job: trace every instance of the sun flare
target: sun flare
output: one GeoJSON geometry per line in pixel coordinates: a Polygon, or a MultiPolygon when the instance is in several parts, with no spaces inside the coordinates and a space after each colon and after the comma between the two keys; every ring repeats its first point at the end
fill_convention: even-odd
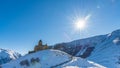
{"type": "Polygon", "coordinates": [[[85,28],[86,26],[86,20],[82,19],[80,20],[79,20],[75,22],[75,26],[76,28],[81,30],[85,28]]]}

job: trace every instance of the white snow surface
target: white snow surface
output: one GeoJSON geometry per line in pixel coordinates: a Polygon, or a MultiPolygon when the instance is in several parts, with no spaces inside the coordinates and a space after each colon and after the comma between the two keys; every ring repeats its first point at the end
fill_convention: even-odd
{"type": "Polygon", "coordinates": [[[88,61],[88,60],[76,57],[72,57],[74,58],[68,63],[63,65],[63,68],[70,68],[68,67],[73,68],[75,67],[76,68],[107,68],[105,67],[91,61],[88,61]]]}
{"type": "Polygon", "coordinates": [[[94,50],[90,56],[91,57],[86,58],[88,59],[95,62],[100,64],[109,68],[120,68],[120,30],[115,30],[117,31],[114,31],[106,36],[106,39],[102,42],[100,44],[96,45],[94,50]]]}
{"type": "MultiPolygon", "coordinates": [[[[83,39],[75,40],[71,42],[66,43],[66,49],[68,45],[69,47],[68,46],[68,51],[69,53],[69,48],[74,49],[72,50],[76,50],[77,48],[75,49],[75,47],[80,46],[82,46],[81,49],[77,50],[79,51],[73,52],[75,55],[76,56],[84,55],[85,51],[87,54],[87,48],[90,47],[94,47],[93,52],[92,50],[89,56],[87,56],[87,59],[99,64],[109,68],[120,68],[120,29],[119,29],[117,30],[116,30],[108,34],[96,36],[88,38],[83,39]]],[[[67,50],[66,51],[67,53],[67,50]]],[[[89,53],[89,50],[88,51],[89,53]]]]}
{"type": "Polygon", "coordinates": [[[0,64],[3,64],[9,62],[9,61],[14,60],[20,57],[21,55],[18,53],[11,50],[5,49],[0,49],[0,64]]]}
{"type": "Polygon", "coordinates": [[[9,62],[11,63],[4,64],[3,63],[2,68],[91,68],[89,67],[93,68],[91,67],[96,68],[106,68],[102,66],[93,62],[83,59],[77,57],[73,57],[69,55],[68,54],[58,50],[54,50],[50,49],[52,50],[44,50],[31,54],[29,54],[19,58],[19,59],[9,62]],[[31,63],[31,58],[39,58],[40,61],[39,62],[31,63]],[[25,60],[28,60],[29,64],[28,66],[26,65],[21,65],[20,62],[25,60]]]}

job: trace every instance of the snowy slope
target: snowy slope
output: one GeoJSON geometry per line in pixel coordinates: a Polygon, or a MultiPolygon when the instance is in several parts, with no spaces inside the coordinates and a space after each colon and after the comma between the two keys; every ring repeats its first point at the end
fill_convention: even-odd
{"type": "Polygon", "coordinates": [[[90,67],[93,68],[107,68],[105,67],[91,61],[88,61],[88,60],[76,57],[73,57],[73,58],[70,62],[63,65],[62,67],[65,68],[69,68],[71,67],[75,68],[73,67],[82,68],[80,67],[85,68],[89,67],[90,68],[90,67]]]}
{"type": "Polygon", "coordinates": [[[101,43],[105,40],[107,35],[99,35],[101,36],[97,36],[84,39],[76,40],[71,42],[65,43],[56,44],[54,47],[54,49],[57,49],[65,52],[69,54],[74,56],[78,56],[84,58],[88,57],[94,49],[95,46],[101,43]]]}
{"type": "Polygon", "coordinates": [[[102,43],[96,46],[94,50],[90,56],[90,57],[87,58],[93,61],[103,65],[110,68],[120,68],[120,30],[115,30],[117,31],[114,31],[111,33],[107,35],[106,40],[102,43]]]}
{"type": "Polygon", "coordinates": [[[8,62],[15,59],[19,58],[21,55],[16,52],[15,52],[11,50],[0,49],[0,65],[8,62]]]}
{"type": "Polygon", "coordinates": [[[83,58],[87,58],[87,59],[100,64],[109,68],[120,68],[120,30],[116,30],[111,33],[104,35],[97,36],[84,39],[76,40],[71,42],[65,43],[56,44],[54,47],[54,49],[56,49],[61,50],[70,54],[74,56],[78,56],[83,58]]]}
{"type": "Polygon", "coordinates": [[[40,51],[32,54],[29,54],[18,59],[10,62],[10,63],[5,64],[0,67],[5,68],[65,68],[71,66],[75,67],[76,66],[81,68],[85,68],[83,66],[87,67],[91,67],[102,68],[103,66],[96,64],[92,62],[90,62],[86,60],[84,60],[80,58],[76,58],[69,55],[68,54],[58,50],[42,50],[44,51],[40,51]]]}

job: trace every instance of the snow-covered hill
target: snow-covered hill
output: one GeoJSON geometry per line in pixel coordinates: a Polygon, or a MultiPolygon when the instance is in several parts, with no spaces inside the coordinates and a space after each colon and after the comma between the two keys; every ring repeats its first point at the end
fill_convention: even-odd
{"type": "Polygon", "coordinates": [[[18,53],[11,50],[0,49],[0,65],[11,61],[12,60],[19,58],[21,55],[18,53]]]}
{"type": "Polygon", "coordinates": [[[101,64],[107,67],[112,68],[120,68],[120,30],[115,30],[117,31],[114,31],[106,36],[106,40],[103,40],[105,41],[96,46],[94,50],[90,56],[90,57],[87,58],[93,61],[101,64]]]}
{"type": "Polygon", "coordinates": [[[50,50],[45,50],[41,51],[31,54],[29,54],[16,60],[9,62],[11,63],[4,64],[3,63],[2,68],[82,68],[80,67],[84,68],[89,67],[94,68],[104,68],[103,66],[107,67],[108,68],[120,68],[120,30],[116,30],[111,33],[104,35],[97,36],[84,39],[76,40],[71,42],[65,43],[61,43],[57,44],[53,47],[50,48],[54,48],[50,50]],[[76,56],[78,57],[74,57],[70,56],[71,55],[76,56]],[[85,58],[87,59],[82,59],[79,57],[85,58]],[[58,49],[59,50],[52,50],[54,49],[58,49]],[[65,51],[67,53],[64,53],[65,51]],[[64,52],[62,52],[63,50],[64,52]],[[68,55],[69,53],[70,55],[68,55]],[[60,50],[62,51],[59,51],[60,50]],[[88,61],[89,60],[91,61],[88,61]],[[91,62],[92,61],[94,62],[91,62]]]}
{"type": "Polygon", "coordinates": [[[64,43],[56,44],[54,47],[54,49],[57,49],[68,53],[74,56],[78,56],[84,58],[86,58],[90,60],[100,64],[109,68],[120,68],[120,30],[115,30],[117,31],[114,31],[111,33],[104,35],[97,36],[84,39],[76,40],[68,43],[64,43]]]}
{"type": "Polygon", "coordinates": [[[95,68],[93,67],[98,68],[106,68],[98,64],[94,63],[90,61],[84,60],[86,59],[82,59],[79,57],[80,58],[76,57],[73,57],[69,55],[68,54],[58,50],[42,50],[44,51],[40,51],[35,53],[29,54],[18,59],[10,62],[11,63],[4,64],[0,67],[5,68],[76,68],[74,67],[79,68],[79,67],[81,68],[85,68],[90,67],[95,68]]]}
{"type": "Polygon", "coordinates": [[[57,49],[63,51],[71,55],[80,57],[85,58],[89,56],[94,49],[96,45],[98,45],[102,43],[103,41],[104,43],[104,39],[105,40],[107,35],[99,35],[101,36],[97,36],[84,39],[76,40],[71,42],[65,43],[61,43],[57,44],[52,48],[57,49]]]}

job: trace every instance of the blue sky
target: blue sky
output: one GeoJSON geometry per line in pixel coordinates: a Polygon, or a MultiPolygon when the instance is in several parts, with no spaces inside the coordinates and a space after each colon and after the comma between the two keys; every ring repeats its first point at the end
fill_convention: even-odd
{"type": "Polygon", "coordinates": [[[22,54],[27,53],[28,50],[32,50],[33,48],[37,43],[39,39],[42,39],[45,45],[46,42],[48,45],[52,45],[56,43],[63,42],[67,42],[78,39],[98,35],[109,33],[113,31],[113,30],[120,29],[120,0],[0,0],[0,48],[11,49],[16,51],[22,53],[22,54]],[[86,28],[79,33],[79,31],[76,31],[74,26],[73,23],[73,18],[80,18],[88,16],[89,14],[90,16],[90,17],[86,24],[87,28],[86,28]]]}

